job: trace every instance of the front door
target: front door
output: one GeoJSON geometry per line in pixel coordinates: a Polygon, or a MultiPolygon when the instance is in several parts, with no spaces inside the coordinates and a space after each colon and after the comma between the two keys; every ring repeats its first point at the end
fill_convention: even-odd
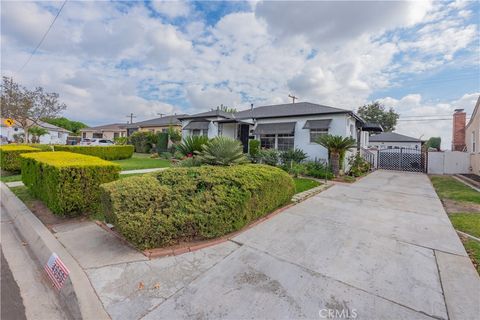
{"type": "Polygon", "coordinates": [[[247,124],[242,124],[240,125],[239,136],[240,140],[243,146],[243,152],[246,153],[248,152],[249,131],[249,127],[251,127],[247,124]]]}

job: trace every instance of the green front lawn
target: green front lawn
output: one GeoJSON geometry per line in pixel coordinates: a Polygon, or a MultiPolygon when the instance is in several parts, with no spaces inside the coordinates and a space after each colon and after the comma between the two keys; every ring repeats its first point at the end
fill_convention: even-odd
{"type": "Polygon", "coordinates": [[[474,262],[475,265],[478,273],[480,274],[480,243],[474,240],[468,239],[463,242],[466,250],[474,262]]]}
{"type": "Polygon", "coordinates": [[[320,185],[321,184],[317,181],[311,179],[301,178],[294,178],[295,188],[295,192],[298,193],[311,189],[320,185]]]}
{"type": "Polygon", "coordinates": [[[479,238],[480,238],[480,214],[476,213],[453,213],[449,215],[449,216],[452,223],[454,227],[458,230],[479,238]]]}
{"type": "Polygon", "coordinates": [[[468,202],[480,204],[480,193],[452,177],[444,176],[432,176],[431,179],[433,185],[437,193],[441,199],[448,199],[463,202],[463,201],[468,202]]]}
{"type": "Polygon", "coordinates": [[[122,170],[131,170],[144,169],[157,168],[170,167],[171,165],[170,161],[163,159],[155,158],[150,158],[150,154],[142,154],[136,153],[129,159],[111,161],[120,165],[122,170]]]}
{"type": "Polygon", "coordinates": [[[5,175],[0,177],[0,181],[5,182],[11,182],[20,181],[22,180],[21,175],[22,174],[18,174],[14,175],[5,175]]]}

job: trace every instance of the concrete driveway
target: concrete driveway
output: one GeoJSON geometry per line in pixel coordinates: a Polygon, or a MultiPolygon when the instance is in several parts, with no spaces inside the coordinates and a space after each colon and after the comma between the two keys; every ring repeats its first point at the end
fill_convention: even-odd
{"type": "Polygon", "coordinates": [[[218,319],[291,319],[296,318],[325,319],[479,319],[480,280],[467,255],[427,177],[421,174],[378,171],[351,185],[338,185],[293,207],[245,232],[224,244],[176,257],[97,268],[87,271],[102,301],[114,319],[140,318],[147,319],[218,319]],[[135,289],[140,279],[145,279],[147,286],[157,283],[162,295],[135,289]]]}

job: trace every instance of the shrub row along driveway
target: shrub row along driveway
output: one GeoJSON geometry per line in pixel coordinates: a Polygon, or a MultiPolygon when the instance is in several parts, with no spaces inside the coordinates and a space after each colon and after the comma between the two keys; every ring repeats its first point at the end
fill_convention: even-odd
{"type": "Polygon", "coordinates": [[[362,319],[474,319],[480,311],[477,299],[480,293],[480,281],[427,177],[420,174],[379,171],[352,185],[338,185],[293,207],[236,237],[234,241],[180,256],[143,262],[152,265],[135,268],[136,263],[103,267],[87,271],[96,289],[113,318],[175,319],[182,318],[213,319],[265,318],[274,319],[301,318],[318,319],[332,311],[362,319]],[[136,315],[119,312],[112,314],[115,304],[125,310],[137,310],[136,315]],[[141,279],[148,279],[148,290],[135,289],[141,279]],[[170,287],[167,294],[155,294],[153,283],[157,283],[159,293],[170,287]],[[178,267],[178,272],[164,274],[163,269],[172,271],[178,267]]]}

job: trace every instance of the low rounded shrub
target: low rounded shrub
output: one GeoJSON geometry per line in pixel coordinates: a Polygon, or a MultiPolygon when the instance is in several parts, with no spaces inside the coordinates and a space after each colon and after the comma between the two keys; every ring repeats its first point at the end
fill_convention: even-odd
{"type": "Polygon", "coordinates": [[[81,146],[59,145],[55,145],[55,151],[64,151],[82,154],[86,155],[95,156],[105,160],[118,160],[131,158],[133,154],[134,150],[134,146],[130,145],[121,145],[99,146],[81,146]]]}
{"type": "Polygon", "coordinates": [[[120,170],[120,166],[114,163],[100,159],[96,157],[73,153],[72,152],[51,152],[29,153],[21,155],[22,180],[34,196],[42,200],[53,213],[60,215],[73,216],[88,212],[94,212],[99,208],[100,196],[99,184],[109,182],[118,179],[120,170]]]}
{"type": "Polygon", "coordinates": [[[211,166],[188,168],[174,168],[146,175],[127,178],[101,185],[103,206],[105,215],[126,238],[138,247],[144,249],[170,245],[183,241],[207,239],[221,236],[240,229],[251,222],[269,213],[290,201],[295,189],[292,178],[283,170],[269,166],[248,164],[229,167],[211,166]]]}
{"type": "Polygon", "coordinates": [[[25,145],[2,145],[0,148],[0,169],[8,171],[21,171],[21,160],[20,155],[24,153],[39,152],[43,150],[25,145]]]}

